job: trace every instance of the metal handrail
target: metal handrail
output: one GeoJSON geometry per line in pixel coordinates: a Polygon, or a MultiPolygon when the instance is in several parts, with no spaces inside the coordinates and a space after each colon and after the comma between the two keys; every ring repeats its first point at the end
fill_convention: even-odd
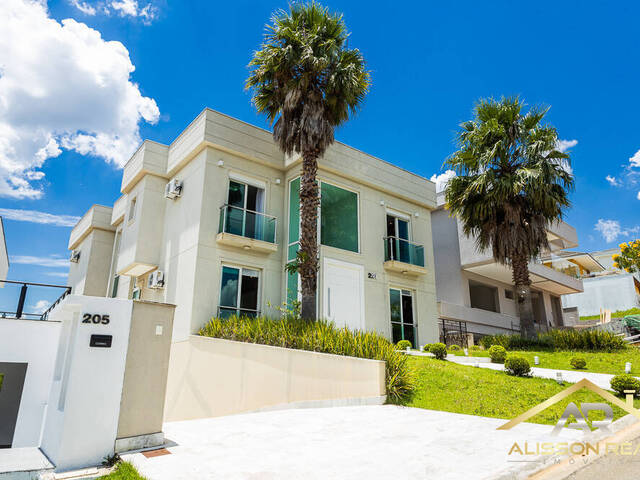
{"type": "Polygon", "coordinates": [[[260,314],[260,310],[256,309],[249,309],[231,306],[228,306],[218,305],[218,316],[220,316],[221,309],[222,310],[233,310],[237,312],[238,312],[238,316],[240,316],[239,314],[243,312],[253,313],[257,316],[261,315],[260,314]]]}
{"type": "Polygon", "coordinates": [[[255,211],[248,209],[231,205],[229,204],[225,204],[221,206],[221,210],[227,207],[245,211],[250,213],[254,213],[263,216],[271,218],[277,221],[277,217],[272,215],[267,214],[262,212],[255,211]]]}
{"type": "MultiPolygon", "coordinates": [[[[385,256],[387,256],[388,254],[389,260],[399,261],[405,263],[414,264],[419,266],[424,267],[425,258],[424,257],[424,245],[412,242],[406,239],[401,238],[394,236],[385,236],[383,238],[385,245],[385,256]],[[421,251],[422,257],[422,262],[413,263],[410,258],[408,262],[400,258],[399,252],[394,252],[394,248],[392,248],[396,241],[398,242],[397,246],[401,246],[399,242],[405,242],[409,247],[414,248],[416,253],[421,251]]],[[[412,257],[411,253],[409,256],[412,257]]],[[[385,262],[387,259],[385,257],[385,262]]]]}
{"type": "Polygon", "coordinates": [[[409,241],[410,240],[405,239],[395,236],[386,236],[382,238],[386,240],[390,239],[402,241],[414,246],[424,248],[424,245],[409,241]]]}
{"type": "Polygon", "coordinates": [[[15,319],[21,319],[23,316],[39,318],[41,320],[47,320],[48,316],[52,309],[62,301],[65,297],[71,293],[72,288],[69,286],[20,281],[6,280],[0,280],[0,283],[6,283],[18,285],[22,285],[19,296],[16,312],[0,311],[0,316],[7,319],[7,315],[15,315],[15,319]],[[55,288],[61,288],[65,290],[52,304],[45,312],[41,314],[23,312],[28,286],[55,288]]]}

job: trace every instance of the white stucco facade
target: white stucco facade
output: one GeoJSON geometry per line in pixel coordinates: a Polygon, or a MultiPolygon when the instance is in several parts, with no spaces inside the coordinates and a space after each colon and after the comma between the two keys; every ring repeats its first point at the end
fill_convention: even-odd
{"type": "Polygon", "coordinates": [[[583,279],[584,292],[564,296],[562,300],[564,308],[576,307],[581,316],[599,315],[602,310],[608,310],[612,312],[628,310],[634,308],[640,308],[640,284],[633,274],[627,273],[614,274],[583,279]]]}
{"type": "MultiPolygon", "coordinates": [[[[286,158],[273,142],[272,133],[206,108],[169,146],[146,140],[124,167],[120,198],[110,207],[94,206],[75,227],[70,237],[69,248],[79,253],[78,263],[72,266],[69,281],[74,293],[85,294],[92,289],[90,294],[166,302],[176,305],[173,342],[185,340],[218,312],[220,306],[222,269],[226,267],[259,276],[256,311],[269,316],[280,315],[275,307],[285,302],[290,291],[284,267],[291,258],[292,215],[291,184],[301,173],[300,157],[286,158]],[[259,216],[276,219],[275,238],[259,241],[221,232],[221,207],[228,203],[232,182],[259,190],[259,216]],[[165,198],[165,186],[174,179],[182,183],[181,195],[173,199],[165,198]],[[163,288],[147,288],[148,275],[155,271],[164,273],[163,288]]],[[[340,143],[334,143],[319,162],[318,177],[320,184],[349,193],[357,209],[356,225],[350,225],[357,234],[356,246],[348,249],[320,244],[318,300],[318,317],[340,317],[340,312],[358,312],[360,316],[354,323],[393,339],[390,304],[392,295],[410,298],[413,320],[417,345],[435,341],[438,336],[433,248],[431,238],[431,212],[436,206],[435,185],[426,179],[340,143]],[[424,267],[398,261],[385,263],[385,237],[388,231],[389,216],[396,217],[409,226],[403,242],[415,244],[424,257],[424,267]],[[322,271],[327,264],[345,266],[341,273],[348,293],[344,295],[335,275],[328,278],[322,271]]],[[[250,215],[252,208],[246,208],[244,215],[250,215]]]]}

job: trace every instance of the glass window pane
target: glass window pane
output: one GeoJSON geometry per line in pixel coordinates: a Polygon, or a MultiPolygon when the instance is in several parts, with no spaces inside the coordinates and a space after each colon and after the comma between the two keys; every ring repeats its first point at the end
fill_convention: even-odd
{"type": "Polygon", "coordinates": [[[289,209],[289,243],[297,242],[299,238],[300,204],[300,178],[297,178],[290,182],[289,209]]]}
{"type": "Polygon", "coordinates": [[[390,300],[391,322],[401,322],[401,310],[400,291],[395,289],[390,289],[390,300]]]}
{"type": "Polygon", "coordinates": [[[402,336],[402,327],[401,325],[396,323],[392,323],[392,339],[393,343],[397,343],[399,341],[403,339],[402,336]]]}
{"type": "Polygon", "coordinates": [[[413,317],[412,296],[402,295],[402,316],[404,324],[413,324],[413,317]]]}
{"type": "Polygon", "coordinates": [[[240,236],[244,236],[244,228],[245,210],[237,207],[228,206],[226,209],[226,225],[225,232],[240,236]]]}
{"type": "Polygon", "coordinates": [[[224,306],[233,307],[237,307],[237,297],[238,289],[239,271],[238,269],[224,266],[222,270],[221,282],[220,305],[224,306]]]}
{"type": "Polygon", "coordinates": [[[298,281],[299,277],[297,273],[287,274],[287,293],[286,291],[287,304],[289,308],[293,308],[293,304],[298,298],[298,281]]]}
{"type": "Polygon", "coordinates": [[[321,189],[321,241],[322,245],[330,246],[356,252],[358,251],[358,205],[357,194],[323,182],[321,189]]]}
{"type": "Polygon", "coordinates": [[[228,204],[234,206],[244,208],[244,199],[245,185],[234,181],[230,181],[229,187],[228,198],[228,204]]]}
{"type": "Polygon", "coordinates": [[[397,220],[398,226],[398,232],[397,236],[402,239],[408,240],[409,238],[409,224],[408,222],[404,220],[399,219],[397,220]]]}
{"type": "Polygon", "coordinates": [[[258,302],[259,275],[258,271],[246,269],[243,269],[242,274],[240,305],[241,308],[247,310],[257,310],[258,302]]]}
{"type": "Polygon", "coordinates": [[[237,310],[233,309],[221,308],[219,310],[219,317],[223,319],[225,319],[238,314],[237,310]]]}
{"type": "Polygon", "coordinates": [[[299,243],[296,243],[288,246],[288,255],[287,259],[289,260],[293,260],[295,259],[297,255],[297,251],[299,250],[299,243]]]}
{"type": "Polygon", "coordinates": [[[410,341],[413,347],[415,348],[414,333],[414,327],[411,325],[406,325],[406,323],[403,327],[403,331],[404,339],[410,341]]]}

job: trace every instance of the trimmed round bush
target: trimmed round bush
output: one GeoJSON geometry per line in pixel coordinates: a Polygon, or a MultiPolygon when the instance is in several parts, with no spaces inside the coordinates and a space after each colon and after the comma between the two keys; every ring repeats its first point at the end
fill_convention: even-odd
{"type": "Polygon", "coordinates": [[[423,347],[423,352],[428,353],[430,352],[430,348],[435,344],[431,344],[431,343],[429,344],[425,344],[423,347]]]}
{"type": "Polygon", "coordinates": [[[506,374],[522,377],[530,375],[531,368],[529,363],[527,359],[521,356],[515,355],[508,355],[504,362],[506,374]]]}
{"type": "Polygon", "coordinates": [[[432,344],[429,351],[434,355],[436,359],[443,360],[445,359],[447,355],[447,351],[446,346],[442,343],[434,343],[436,344],[432,344]]]}
{"type": "Polygon", "coordinates": [[[485,349],[482,346],[478,345],[473,345],[469,347],[470,352],[471,351],[481,351],[485,349]]]}
{"type": "Polygon", "coordinates": [[[447,347],[449,351],[460,351],[461,349],[462,348],[458,345],[454,344],[447,347]]]}
{"type": "Polygon", "coordinates": [[[412,346],[411,342],[407,340],[401,340],[395,345],[401,350],[406,350],[407,347],[411,348],[412,346]]]}
{"type": "Polygon", "coordinates": [[[570,362],[571,366],[575,369],[582,369],[586,368],[586,359],[582,357],[571,357],[570,362]]]}
{"type": "Polygon", "coordinates": [[[494,345],[489,348],[488,352],[491,359],[492,363],[504,363],[507,356],[507,350],[503,347],[498,345],[494,345]]]}
{"type": "Polygon", "coordinates": [[[640,397],[640,381],[636,378],[629,374],[621,374],[613,377],[610,382],[611,388],[619,394],[624,395],[624,390],[635,390],[635,395],[640,397]]]}

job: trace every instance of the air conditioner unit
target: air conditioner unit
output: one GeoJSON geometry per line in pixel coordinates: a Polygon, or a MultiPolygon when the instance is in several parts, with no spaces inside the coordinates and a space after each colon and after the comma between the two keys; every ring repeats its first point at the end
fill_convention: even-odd
{"type": "Polygon", "coordinates": [[[73,250],[70,257],[70,262],[74,263],[78,263],[79,261],[80,255],[80,251],[78,250],[73,250]]]}
{"type": "Polygon", "coordinates": [[[153,289],[158,289],[164,287],[164,275],[162,271],[156,270],[150,274],[149,274],[147,282],[147,287],[153,289]]]}
{"type": "Polygon", "coordinates": [[[181,181],[174,179],[165,185],[165,197],[170,199],[174,199],[181,196],[182,188],[183,186],[181,181]]]}

